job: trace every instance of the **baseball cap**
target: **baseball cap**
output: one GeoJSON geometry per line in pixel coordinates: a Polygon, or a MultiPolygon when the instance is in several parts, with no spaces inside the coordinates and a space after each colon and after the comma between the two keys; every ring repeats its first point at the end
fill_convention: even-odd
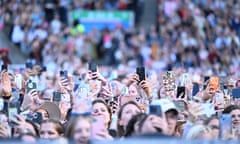
{"type": "Polygon", "coordinates": [[[174,110],[178,115],[178,110],[175,105],[172,101],[166,98],[162,99],[156,100],[151,103],[151,105],[160,105],[162,109],[162,110],[164,113],[169,111],[172,110],[174,110]]]}
{"type": "Polygon", "coordinates": [[[59,120],[61,117],[61,113],[59,107],[55,104],[51,102],[47,102],[47,101],[38,109],[42,109],[46,110],[49,116],[49,119],[54,119],[59,120]]]}

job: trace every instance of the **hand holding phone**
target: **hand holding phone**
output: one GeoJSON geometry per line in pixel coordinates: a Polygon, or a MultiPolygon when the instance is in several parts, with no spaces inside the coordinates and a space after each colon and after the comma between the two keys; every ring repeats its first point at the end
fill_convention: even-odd
{"type": "Polygon", "coordinates": [[[192,96],[196,96],[196,95],[199,91],[200,90],[199,85],[198,83],[194,83],[192,91],[192,96]]]}
{"type": "Polygon", "coordinates": [[[22,80],[23,78],[21,74],[16,74],[14,78],[14,80],[18,89],[22,89],[22,80]]]}

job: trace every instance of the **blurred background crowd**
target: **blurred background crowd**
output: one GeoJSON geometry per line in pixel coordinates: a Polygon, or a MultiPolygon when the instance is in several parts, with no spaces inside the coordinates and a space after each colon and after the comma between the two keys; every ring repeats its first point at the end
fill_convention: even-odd
{"type": "Polygon", "coordinates": [[[159,137],[179,137],[189,139],[204,139],[213,140],[221,138],[226,139],[238,139],[240,134],[240,109],[239,105],[240,91],[239,55],[240,49],[240,2],[236,0],[152,0],[157,5],[151,5],[152,11],[144,8],[150,1],[146,0],[1,0],[0,15],[0,31],[4,31],[10,41],[20,50],[21,54],[28,58],[26,65],[14,66],[8,56],[12,52],[5,48],[0,49],[0,56],[3,65],[1,74],[0,87],[0,92],[2,103],[2,107],[0,115],[0,137],[5,138],[19,138],[24,141],[34,141],[38,138],[46,139],[69,138],[78,143],[87,143],[90,139],[111,140],[115,138],[126,138],[132,136],[155,134],[159,137]],[[106,25],[100,29],[96,26],[90,29],[83,19],[74,18],[72,11],[80,12],[93,11],[122,12],[129,11],[133,13],[132,22],[127,26],[120,22],[110,26],[106,25]],[[147,21],[143,18],[146,11],[150,12],[146,18],[155,17],[153,23],[144,26],[147,21]],[[140,72],[135,69],[140,66],[145,66],[140,72]],[[16,113],[10,108],[17,108],[21,111],[16,113]],[[91,61],[96,67],[87,66],[91,61]],[[17,101],[20,105],[10,106],[17,101]],[[28,114],[36,114],[35,118],[28,114]],[[95,120],[89,118],[90,113],[95,120]],[[1,119],[6,115],[7,119],[1,119]]]}
{"type": "Polygon", "coordinates": [[[39,63],[53,67],[62,66],[66,68],[72,67],[76,68],[79,63],[88,61],[94,59],[105,65],[119,66],[120,64],[125,65],[144,65],[157,71],[161,71],[175,67],[181,67],[199,69],[203,71],[209,70],[213,73],[218,74],[222,72],[224,74],[230,74],[238,68],[239,58],[238,59],[239,51],[240,19],[239,4],[237,0],[230,0],[226,1],[220,0],[159,0],[157,6],[151,6],[157,9],[157,13],[152,13],[152,15],[157,15],[157,21],[150,26],[144,28],[139,24],[143,11],[145,1],[137,0],[100,0],[96,1],[72,0],[67,1],[61,0],[50,0],[40,1],[36,0],[30,1],[26,0],[6,1],[3,0],[1,10],[1,22],[4,27],[10,31],[9,36],[12,42],[20,48],[22,53],[35,60],[39,63]],[[75,20],[70,23],[68,12],[71,10],[128,10],[135,12],[135,26],[125,29],[120,24],[116,24],[114,29],[105,28],[100,30],[96,29],[86,32],[81,24],[81,20],[75,20]]]}

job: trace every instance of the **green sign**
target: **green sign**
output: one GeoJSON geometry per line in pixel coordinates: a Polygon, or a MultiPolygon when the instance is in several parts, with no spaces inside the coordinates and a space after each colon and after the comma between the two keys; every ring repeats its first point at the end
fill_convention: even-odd
{"type": "Polygon", "coordinates": [[[111,29],[112,25],[121,24],[124,28],[133,27],[134,25],[134,13],[130,11],[100,11],[78,10],[74,10],[69,13],[70,15],[70,22],[72,22],[75,20],[80,20],[80,21],[84,26],[85,24],[88,30],[91,26],[91,24],[98,28],[101,28],[104,24],[106,27],[106,25],[110,27],[111,29]]]}

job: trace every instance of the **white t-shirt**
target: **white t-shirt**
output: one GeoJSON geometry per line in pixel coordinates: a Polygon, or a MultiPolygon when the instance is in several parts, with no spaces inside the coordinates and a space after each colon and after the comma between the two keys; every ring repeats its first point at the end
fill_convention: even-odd
{"type": "Polygon", "coordinates": [[[53,21],[52,19],[51,26],[51,31],[55,34],[59,34],[61,29],[61,22],[58,20],[54,19],[53,21]]]}
{"type": "Polygon", "coordinates": [[[23,41],[24,37],[24,32],[19,25],[15,25],[13,29],[13,30],[11,38],[13,43],[18,43],[23,41]]]}

